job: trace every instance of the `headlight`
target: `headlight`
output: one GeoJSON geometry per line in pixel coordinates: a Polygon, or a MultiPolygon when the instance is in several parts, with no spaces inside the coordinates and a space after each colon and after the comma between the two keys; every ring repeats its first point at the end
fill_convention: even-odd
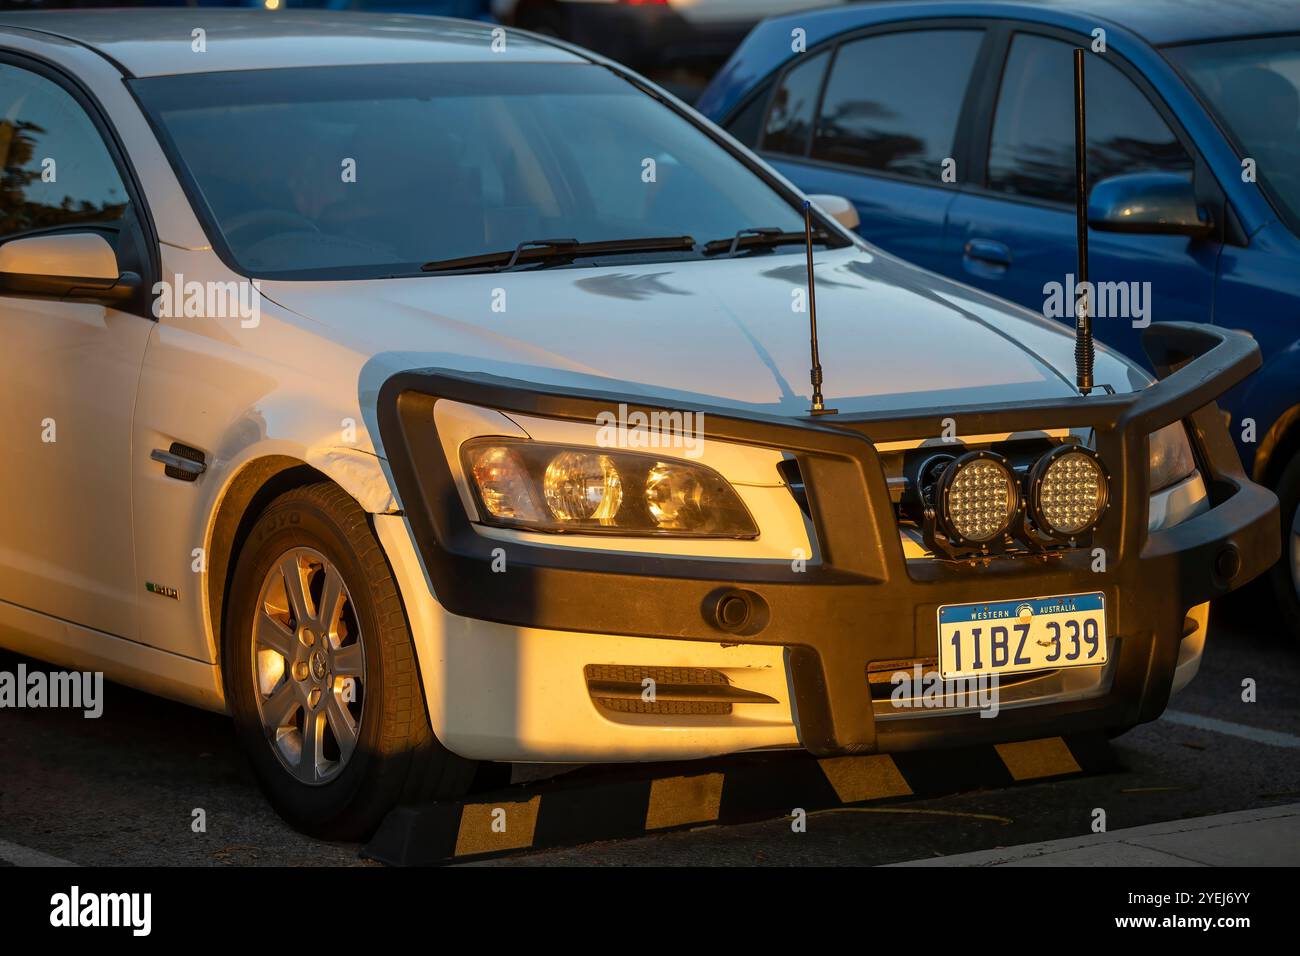
{"type": "Polygon", "coordinates": [[[1187,478],[1197,468],[1194,457],[1182,421],[1171,423],[1148,436],[1150,492],[1155,492],[1173,485],[1187,478]]]}
{"type": "Polygon", "coordinates": [[[464,471],[476,495],[483,523],[534,531],[742,538],[757,538],[758,528],[737,493],[717,471],[694,463],[651,455],[542,443],[519,439],[485,438],[468,441],[460,448],[464,471]]]}
{"type": "Polygon", "coordinates": [[[542,482],[545,500],[552,515],[561,522],[590,522],[603,525],[612,525],[622,505],[622,491],[620,475],[611,458],[607,455],[576,451],[565,451],[554,457],[546,467],[542,482]]]}

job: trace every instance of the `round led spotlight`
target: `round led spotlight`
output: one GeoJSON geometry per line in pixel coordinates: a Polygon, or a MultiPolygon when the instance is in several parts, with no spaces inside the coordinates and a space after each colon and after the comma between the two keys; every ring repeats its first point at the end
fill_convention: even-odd
{"type": "Polygon", "coordinates": [[[1059,539],[1073,539],[1095,527],[1109,503],[1109,477],[1097,454],[1090,448],[1077,445],[1062,445],[1042,457],[1029,472],[1029,510],[1035,525],[1046,534],[1059,539]]]}
{"type": "Polygon", "coordinates": [[[986,547],[1007,532],[1019,509],[1018,483],[1006,459],[992,452],[976,451],[961,456],[948,465],[940,478],[937,490],[937,515],[941,528],[954,543],[970,546],[986,547]]]}

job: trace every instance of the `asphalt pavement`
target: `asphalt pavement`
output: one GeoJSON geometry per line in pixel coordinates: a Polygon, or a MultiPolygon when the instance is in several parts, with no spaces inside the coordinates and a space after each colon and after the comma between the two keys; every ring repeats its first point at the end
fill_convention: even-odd
{"type": "MultiPolygon", "coordinates": [[[[933,859],[1049,841],[1091,839],[1102,811],[1107,833],[1236,811],[1269,810],[1300,802],[1300,646],[1277,632],[1265,606],[1252,592],[1212,611],[1210,641],[1201,673],[1161,720],[1134,730],[1113,742],[1121,771],[941,797],[811,813],[805,832],[794,833],[788,820],[704,828],[483,861],[468,865],[722,865],[881,864],[933,859]],[[1242,701],[1245,681],[1253,681],[1255,702],[1242,701]]],[[[78,711],[0,709],[0,866],[62,861],[86,865],[376,865],[360,858],[358,845],[328,843],[304,837],[283,824],[263,799],[238,748],[228,719],[107,684],[103,717],[85,720],[78,711]]],[[[14,671],[20,658],[0,653],[0,670],[14,671]]]]}

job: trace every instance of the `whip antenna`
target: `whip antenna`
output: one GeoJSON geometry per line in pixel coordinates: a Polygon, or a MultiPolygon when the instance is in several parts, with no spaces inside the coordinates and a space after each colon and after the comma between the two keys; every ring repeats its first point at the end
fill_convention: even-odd
{"type": "Polygon", "coordinates": [[[1088,283],[1087,152],[1084,70],[1085,50],[1077,47],[1074,51],[1074,107],[1075,129],[1077,262],[1078,281],[1076,287],[1084,290],[1075,303],[1075,327],[1076,337],[1075,352],[1077,385],[1082,395],[1088,395],[1093,387],[1094,348],[1092,323],[1091,288],[1088,283]]]}
{"type": "Polygon", "coordinates": [[[811,367],[810,375],[812,388],[812,406],[809,412],[814,415],[834,414],[836,409],[826,409],[821,388],[823,381],[823,372],[820,361],[816,314],[811,209],[810,201],[804,200],[803,207],[805,226],[805,236],[808,290],[808,304],[810,319],[811,367]]]}

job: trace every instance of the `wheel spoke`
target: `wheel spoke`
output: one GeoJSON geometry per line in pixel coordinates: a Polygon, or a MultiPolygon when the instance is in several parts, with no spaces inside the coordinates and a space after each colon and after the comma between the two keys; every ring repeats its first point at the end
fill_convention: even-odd
{"type": "Polygon", "coordinates": [[[335,676],[363,677],[364,664],[362,646],[359,641],[334,650],[332,661],[332,669],[335,676]]]}
{"type": "Polygon", "coordinates": [[[322,634],[328,635],[333,639],[343,591],[341,575],[331,564],[326,564],[324,569],[325,577],[317,613],[316,622],[322,634]]]}
{"type": "Polygon", "coordinates": [[[295,659],[298,643],[292,632],[263,609],[258,615],[255,627],[255,640],[257,644],[276,652],[288,663],[292,663],[295,659]]]}
{"type": "Polygon", "coordinates": [[[330,694],[326,708],[326,714],[340,751],[340,761],[344,762],[348,760],[356,745],[358,737],[358,727],[351,714],[341,702],[337,694],[330,694]]]}
{"type": "Polygon", "coordinates": [[[261,710],[264,728],[273,733],[286,725],[301,702],[292,680],[286,680],[263,702],[261,710]]]}
{"type": "Polygon", "coordinates": [[[313,784],[318,778],[323,756],[323,740],[322,727],[324,716],[321,712],[305,711],[301,757],[297,768],[299,779],[313,784]]]}
{"type": "Polygon", "coordinates": [[[300,627],[312,617],[308,611],[309,606],[301,567],[295,554],[289,554],[282,559],[280,569],[283,577],[286,595],[297,626],[300,627]]]}

